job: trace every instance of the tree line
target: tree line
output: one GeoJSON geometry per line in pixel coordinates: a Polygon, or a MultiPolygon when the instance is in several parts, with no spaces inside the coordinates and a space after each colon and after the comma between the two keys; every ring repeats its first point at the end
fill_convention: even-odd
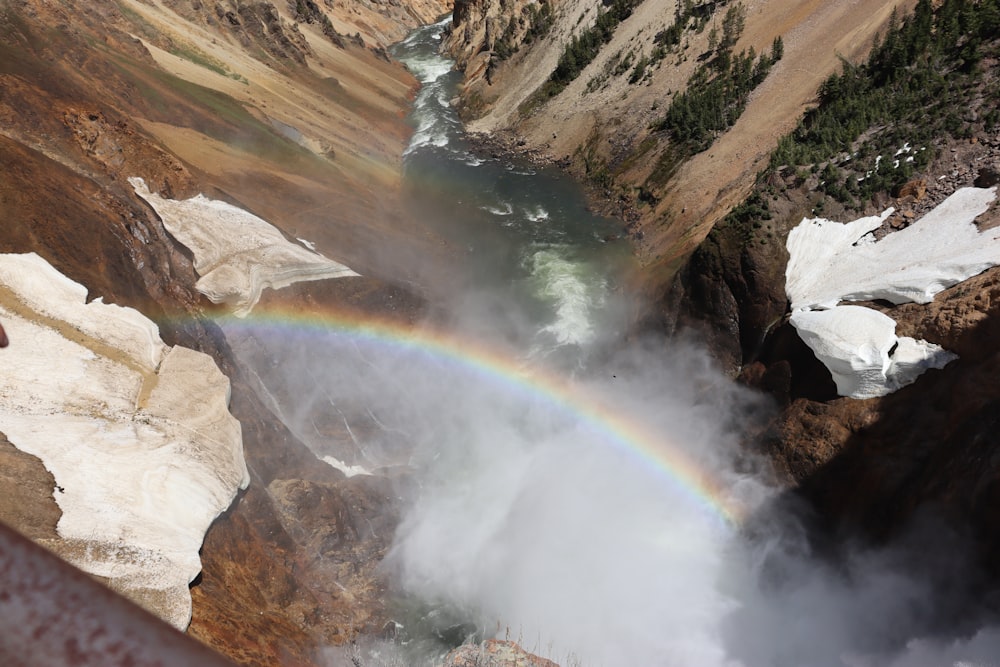
{"type": "Polygon", "coordinates": [[[982,82],[993,101],[982,118],[985,129],[992,129],[1000,119],[997,102],[1000,86],[983,81],[979,65],[984,58],[998,56],[997,39],[1000,34],[1000,0],[943,0],[935,11],[931,0],[919,0],[912,14],[901,21],[894,10],[882,38],[878,36],[866,62],[857,65],[843,60],[841,71],[828,77],[819,89],[817,106],[806,114],[795,131],[781,139],[771,159],[771,168],[809,166],[821,171],[821,190],[852,207],[870,199],[875,192],[889,191],[907,181],[933,158],[932,142],[939,137],[968,138],[973,130],[967,115],[982,82]],[[918,148],[898,161],[895,154],[906,143],[918,148]]]}

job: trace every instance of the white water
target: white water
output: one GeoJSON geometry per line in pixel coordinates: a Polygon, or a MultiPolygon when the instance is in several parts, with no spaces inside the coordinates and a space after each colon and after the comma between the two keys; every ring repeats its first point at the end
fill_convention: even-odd
{"type": "Polygon", "coordinates": [[[541,328],[541,332],[551,334],[558,345],[584,345],[593,341],[595,334],[591,312],[603,308],[607,286],[601,281],[588,276],[585,268],[565,257],[557,248],[547,247],[531,254],[531,274],[536,282],[536,293],[553,304],[555,320],[541,328]]]}
{"type": "MultiPolygon", "coordinates": [[[[507,189],[499,201],[510,202],[511,215],[489,217],[521,222],[547,236],[535,238],[516,224],[485,225],[474,234],[464,218],[454,222],[476,260],[479,246],[497,243],[489,230],[502,229],[518,240],[514,250],[500,257],[524,269],[526,277],[490,272],[494,290],[472,284],[453,305],[457,321],[481,341],[511,343],[527,373],[553,374],[573,368],[580,397],[556,405],[530,380],[514,381],[421,354],[395,356],[383,362],[386,351],[365,351],[367,369],[354,389],[383,420],[408,437],[418,484],[385,564],[410,608],[397,619],[403,624],[405,664],[419,664],[434,633],[477,629],[479,635],[515,638],[530,650],[569,665],[740,667],[797,667],[979,664],[1000,652],[997,633],[987,624],[973,620],[958,633],[944,621],[975,608],[975,598],[963,595],[971,574],[958,537],[941,526],[915,527],[902,543],[882,550],[846,549],[835,565],[813,555],[798,517],[767,504],[775,492],[762,462],[740,449],[741,428],[762,408],[762,401],[723,378],[695,345],[677,341],[636,343],[596,362],[587,353],[608,336],[602,313],[616,304],[606,278],[576,254],[586,237],[564,213],[565,201],[521,201],[521,191],[507,189]],[[750,516],[738,530],[721,520],[712,500],[693,502],[677,475],[676,457],[688,457],[750,516]],[[540,305],[525,317],[505,294],[525,288],[540,305]],[[617,437],[605,414],[622,430],[639,428],[654,434],[647,443],[617,437]],[[531,356],[542,340],[559,354],[531,356]]],[[[453,123],[421,117],[448,96],[439,87],[417,100],[418,131],[407,157],[411,171],[423,175],[439,166],[426,156],[472,167],[473,175],[448,178],[463,183],[438,210],[466,216],[455,200],[480,208],[498,200],[493,191],[483,204],[475,195],[495,185],[483,173],[492,166],[526,179],[517,185],[531,190],[534,168],[472,160],[458,132],[427,140],[426,128],[455,128],[453,123]]],[[[409,46],[435,41],[427,28],[407,40],[409,46]]],[[[411,54],[422,69],[434,58],[411,54]]],[[[452,75],[426,80],[428,90],[452,75]]]]}

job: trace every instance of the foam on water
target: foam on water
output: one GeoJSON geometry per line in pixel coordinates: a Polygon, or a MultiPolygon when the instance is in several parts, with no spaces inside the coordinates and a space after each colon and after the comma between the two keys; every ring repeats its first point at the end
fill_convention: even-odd
{"type": "Polygon", "coordinates": [[[532,209],[526,210],[525,215],[530,222],[540,222],[549,219],[549,212],[540,206],[537,206],[532,209]]]}
{"type": "MultiPolygon", "coordinates": [[[[448,94],[442,80],[454,69],[452,61],[433,52],[429,53],[424,52],[419,55],[415,54],[406,59],[407,66],[422,85],[414,104],[414,117],[417,122],[417,127],[411,142],[404,155],[422,147],[429,146],[441,148],[449,144],[451,135],[457,128],[454,121],[446,114],[439,111],[449,106],[448,94]]],[[[440,29],[451,20],[447,19],[413,34],[402,43],[402,47],[412,46],[416,41],[423,38],[425,31],[430,31],[432,37],[439,39],[440,29]]]]}
{"type": "Polygon", "coordinates": [[[554,305],[555,320],[541,328],[542,332],[551,335],[559,345],[582,345],[592,341],[595,335],[594,313],[603,306],[606,287],[604,279],[590,276],[587,266],[583,263],[571,260],[567,255],[568,247],[550,246],[534,253],[531,257],[531,273],[539,298],[554,305]]]}
{"type": "Polygon", "coordinates": [[[486,205],[481,208],[496,216],[510,216],[513,212],[513,206],[508,202],[503,202],[501,206],[486,205]]]}

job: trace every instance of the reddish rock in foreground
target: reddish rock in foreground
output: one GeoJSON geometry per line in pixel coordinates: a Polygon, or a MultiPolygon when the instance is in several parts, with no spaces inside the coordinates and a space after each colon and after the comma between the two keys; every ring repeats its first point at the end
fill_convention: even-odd
{"type": "Polygon", "coordinates": [[[455,649],[446,656],[443,667],[559,667],[556,663],[529,653],[514,642],[492,639],[476,645],[465,645],[455,649]]]}

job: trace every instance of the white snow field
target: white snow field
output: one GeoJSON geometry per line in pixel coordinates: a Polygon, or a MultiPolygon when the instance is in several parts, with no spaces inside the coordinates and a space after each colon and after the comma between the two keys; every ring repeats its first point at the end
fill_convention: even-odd
{"type": "Polygon", "coordinates": [[[38,457],[55,478],[53,495],[62,512],[56,531],[67,542],[50,545],[75,566],[102,578],[179,629],[187,628],[192,614],[188,585],[200,571],[199,549],[210,524],[249,482],[239,422],[229,413],[230,383],[207,354],[163,344],[156,325],[137,311],[102,302],[100,298],[86,303],[87,289],[63,275],[37,254],[4,254],[0,256],[0,318],[10,338],[10,347],[1,353],[5,372],[0,373],[0,429],[16,447],[38,457]]]}
{"type": "Polygon", "coordinates": [[[166,230],[194,254],[194,267],[200,277],[196,285],[197,289],[214,303],[225,303],[233,308],[233,314],[238,317],[246,317],[257,303],[264,288],[280,289],[297,282],[360,275],[347,267],[285,238],[279,230],[264,220],[236,206],[200,195],[186,200],[170,200],[150,191],[141,178],[133,177],[129,181],[136,193],[150,204],[162,220],[166,230]]]}
{"type": "Polygon", "coordinates": [[[894,211],[890,208],[880,216],[868,217],[844,224],[820,218],[805,219],[789,233],[786,245],[790,256],[786,271],[786,293],[791,304],[791,322],[806,343],[831,372],[840,394],[860,399],[884,395],[914,381],[927,368],[941,368],[957,356],[929,342],[896,336],[894,319],[863,306],[842,306],[841,302],[883,300],[896,304],[908,302],[929,303],[937,293],[1000,263],[1000,227],[980,232],[973,222],[996,198],[996,188],[961,188],[917,222],[876,242],[871,234],[894,211]]]}

